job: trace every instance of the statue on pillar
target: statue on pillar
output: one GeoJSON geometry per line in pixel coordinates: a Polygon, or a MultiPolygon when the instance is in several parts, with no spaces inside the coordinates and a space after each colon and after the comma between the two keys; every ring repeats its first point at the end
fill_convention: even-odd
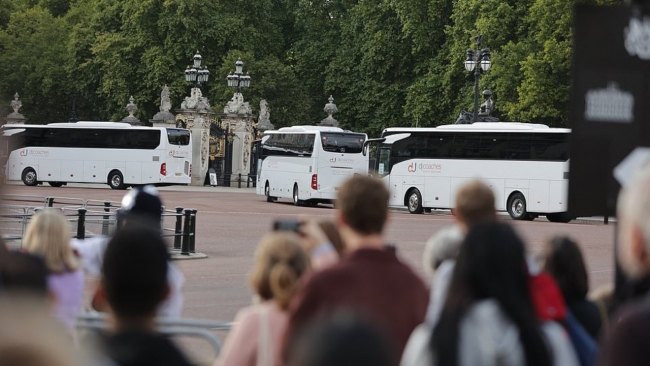
{"type": "Polygon", "coordinates": [[[130,114],[121,121],[124,122],[134,125],[141,125],[140,120],[134,116],[134,114],[138,109],[134,99],[132,95],[131,97],[130,95],[129,102],[125,108],[125,110],[130,114]]]}
{"type": "Polygon", "coordinates": [[[328,98],[328,103],[325,105],[324,110],[328,115],[328,117],[322,120],[318,125],[325,126],[339,127],[339,122],[335,119],[334,119],[332,115],[338,111],[336,104],[333,103],[334,99],[332,95],[328,98]]]}
{"type": "Polygon", "coordinates": [[[211,107],[207,98],[202,96],[202,91],[198,88],[191,88],[191,96],[185,98],[181,105],[181,109],[211,110],[211,107]]]}
{"type": "Polygon", "coordinates": [[[160,112],[156,113],[150,121],[154,127],[161,126],[168,126],[175,125],[174,116],[170,111],[171,109],[171,104],[169,88],[165,85],[161,93],[160,112]]]}
{"type": "Polygon", "coordinates": [[[224,113],[229,114],[252,114],[252,110],[249,105],[249,103],[244,101],[244,98],[242,94],[236,91],[230,101],[229,100],[224,108],[224,113]]]}
{"type": "Polygon", "coordinates": [[[270,121],[270,109],[266,100],[262,99],[260,102],[260,109],[257,126],[257,130],[261,132],[275,129],[274,125],[270,121]]]}
{"type": "Polygon", "coordinates": [[[7,123],[12,124],[18,124],[25,123],[25,117],[19,113],[20,108],[22,107],[22,103],[19,98],[19,94],[16,92],[14,96],[14,100],[11,101],[10,105],[14,112],[8,114],[6,120],[7,118],[7,123]]]}

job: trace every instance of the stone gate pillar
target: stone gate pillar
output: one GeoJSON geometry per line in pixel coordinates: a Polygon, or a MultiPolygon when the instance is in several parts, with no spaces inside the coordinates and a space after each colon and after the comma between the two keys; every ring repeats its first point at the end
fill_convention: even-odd
{"type": "Polygon", "coordinates": [[[6,116],[6,124],[22,124],[26,123],[26,119],[23,115],[19,113],[19,109],[22,107],[22,103],[19,98],[19,94],[16,92],[14,96],[14,100],[9,104],[14,111],[6,116]]]}
{"type": "Polygon", "coordinates": [[[231,132],[232,150],[231,160],[232,164],[232,175],[230,181],[231,186],[237,186],[239,182],[239,174],[241,174],[242,185],[246,184],[250,170],[251,149],[254,137],[253,134],[253,126],[256,116],[253,114],[248,102],[244,102],[243,94],[236,92],[233,97],[224,108],[224,112],[221,116],[221,123],[224,128],[228,127],[229,131],[231,132]]]}
{"type": "Polygon", "coordinates": [[[214,113],[211,108],[207,98],[203,97],[199,88],[192,88],[191,95],[183,101],[176,117],[177,124],[191,131],[192,139],[192,176],[190,185],[195,186],[203,186],[208,169],[209,157],[209,130],[211,121],[214,117],[214,113]]]}

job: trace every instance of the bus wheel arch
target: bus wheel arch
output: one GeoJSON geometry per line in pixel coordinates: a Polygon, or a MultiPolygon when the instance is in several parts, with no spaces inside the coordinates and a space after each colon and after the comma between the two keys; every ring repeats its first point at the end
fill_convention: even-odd
{"type": "Polygon", "coordinates": [[[36,186],[38,183],[37,174],[35,170],[31,167],[26,167],[23,171],[21,175],[21,179],[26,186],[36,186]]]}
{"type": "Polygon", "coordinates": [[[63,182],[48,182],[48,184],[52,187],[58,188],[63,186],[64,185],[66,184],[63,182]]]}
{"type": "Polygon", "coordinates": [[[422,199],[422,195],[418,189],[412,186],[407,192],[405,196],[405,204],[410,214],[422,214],[424,210],[422,199]]]}
{"type": "Polygon", "coordinates": [[[506,208],[508,213],[513,220],[522,220],[529,221],[533,220],[536,216],[527,211],[527,202],[524,195],[519,191],[513,191],[508,198],[506,208]]]}
{"type": "Polygon", "coordinates": [[[125,186],[124,181],[123,174],[118,170],[116,169],[111,171],[108,175],[107,182],[109,186],[113,189],[119,189],[121,190],[126,189],[126,184],[125,186]]]}

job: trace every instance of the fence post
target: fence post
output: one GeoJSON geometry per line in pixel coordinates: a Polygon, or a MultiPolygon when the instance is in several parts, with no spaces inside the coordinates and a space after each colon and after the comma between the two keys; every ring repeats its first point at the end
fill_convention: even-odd
{"type": "Polygon", "coordinates": [[[251,181],[250,177],[250,173],[248,176],[247,174],[247,188],[250,188],[250,179],[251,181]]]}
{"type": "Polygon", "coordinates": [[[609,221],[609,217],[610,216],[606,215],[604,217],[604,224],[607,225],[608,225],[609,221]]]}
{"type": "Polygon", "coordinates": [[[181,250],[181,254],[184,255],[189,255],[190,236],[191,224],[191,217],[192,211],[191,209],[187,209],[185,210],[184,211],[184,218],[185,216],[184,225],[184,231],[181,250]]]}
{"type": "Polygon", "coordinates": [[[241,188],[241,173],[239,173],[238,176],[238,188],[241,188]]]}
{"type": "Polygon", "coordinates": [[[45,200],[45,206],[48,207],[53,207],[54,202],[54,198],[52,197],[46,197],[45,200]]]}
{"type": "Polygon", "coordinates": [[[174,249],[180,250],[181,248],[181,237],[183,233],[182,228],[183,211],[183,207],[175,207],[176,214],[175,218],[176,218],[175,232],[174,241],[174,249]]]}
{"type": "Polygon", "coordinates": [[[84,208],[79,208],[78,211],[78,216],[77,235],[77,239],[85,239],[85,217],[87,210],[84,208]]]}
{"type": "Polygon", "coordinates": [[[197,210],[193,208],[192,212],[192,216],[191,235],[190,246],[189,250],[191,253],[195,253],[195,249],[196,231],[196,218],[197,210]]]}
{"type": "Polygon", "coordinates": [[[104,205],[104,213],[102,223],[102,235],[107,236],[109,235],[109,223],[110,217],[109,212],[110,214],[111,203],[105,200],[104,205]]]}

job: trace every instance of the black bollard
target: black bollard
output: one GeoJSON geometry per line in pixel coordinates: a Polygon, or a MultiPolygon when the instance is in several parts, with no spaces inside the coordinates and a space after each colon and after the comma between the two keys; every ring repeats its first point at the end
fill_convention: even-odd
{"type": "Polygon", "coordinates": [[[184,222],[184,231],[181,249],[181,254],[184,255],[189,255],[190,236],[191,226],[191,218],[192,210],[188,209],[187,208],[184,212],[185,219],[184,222]]]}
{"type": "Polygon", "coordinates": [[[85,217],[87,210],[84,208],[79,208],[78,211],[78,216],[77,235],[77,239],[85,239],[85,217]]]}
{"type": "Polygon", "coordinates": [[[182,207],[177,207],[175,208],[176,214],[176,223],[175,228],[174,245],[174,249],[180,250],[181,248],[181,237],[183,233],[182,229],[183,209],[182,207]]]}
{"type": "Polygon", "coordinates": [[[192,213],[192,217],[191,234],[190,247],[189,249],[190,253],[195,253],[195,249],[196,231],[196,218],[197,210],[193,208],[192,213]]]}
{"type": "Polygon", "coordinates": [[[109,229],[110,211],[111,203],[105,200],[104,205],[104,213],[102,223],[102,235],[107,236],[109,235],[109,229]]]}

